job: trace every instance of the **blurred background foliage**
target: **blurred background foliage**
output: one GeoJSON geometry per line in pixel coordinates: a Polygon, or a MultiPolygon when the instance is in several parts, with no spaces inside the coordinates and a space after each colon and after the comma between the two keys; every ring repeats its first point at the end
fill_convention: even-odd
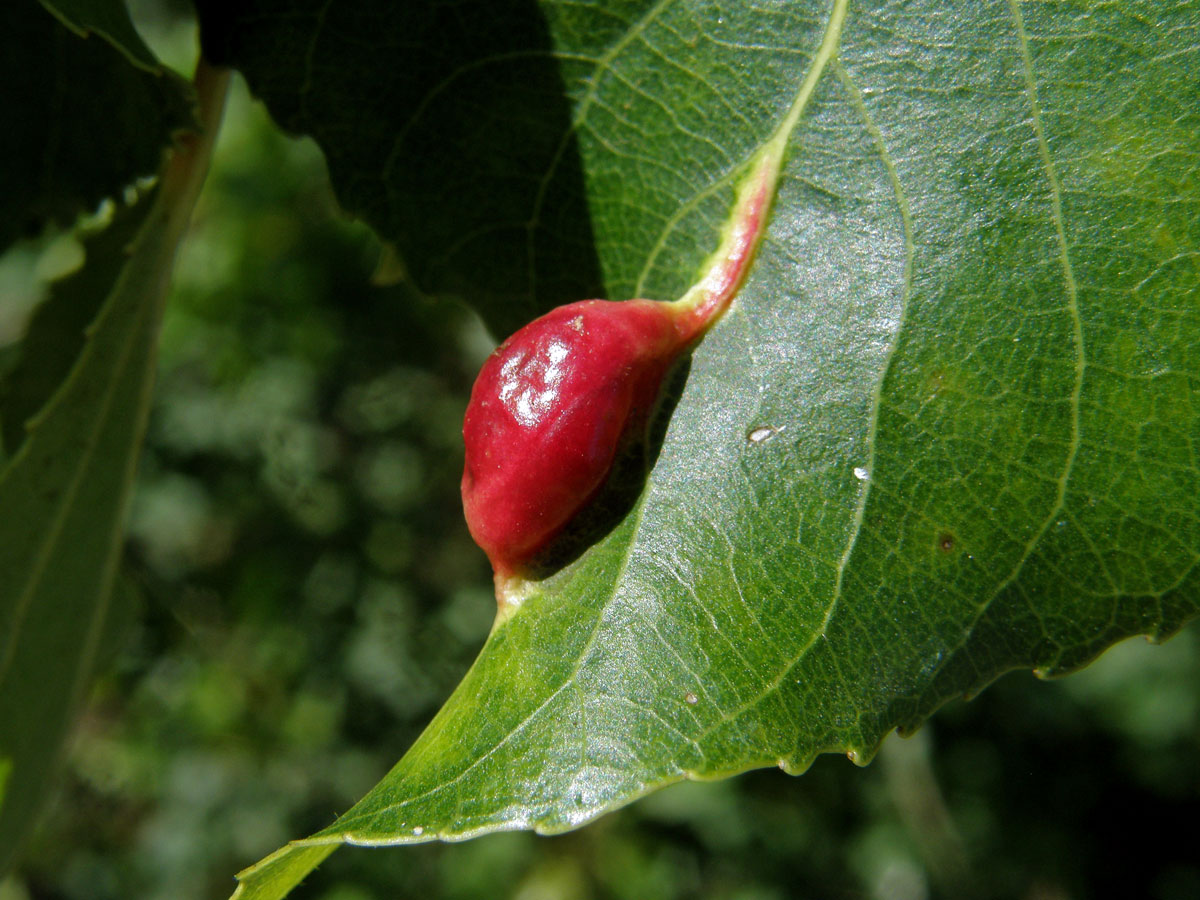
{"type": "MultiPolygon", "coordinates": [[[[329,824],[391,767],[447,697],[484,640],[494,611],[487,565],[468,537],[459,509],[460,423],[473,374],[493,344],[476,318],[461,304],[369,282],[380,251],[370,232],[338,213],[315,145],[281,135],[237,83],[212,173],[179,265],[163,335],[157,400],[132,516],[126,573],[143,598],[142,615],[78,727],[65,777],[17,872],[0,886],[0,900],[196,900],[229,896],[233,873],[287,842],[329,824]]],[[[1052,684],[1012,674],[971,703],[952,703],[913,739],[890,739],[876,763],[864,770],[825,756],[801,779],[766,770],[718,783],[677,785],[574,834],[553,838],[507,833],[461,844],[336,853],[294,896],[324,900],[391,898],[719,898],[723,899],[1017,897],[1044,900],[1113,895],[1179,898],[1200,897],[1200,858],[1192,832],[1165,823],[1200,821],[1200,637],[1195,626],[1158,649],[1138,640],[1117,647],[1086,672],[1052,684]]],[[[69,234],[48,234],[22,244],[0,263],[0,366],[7,360],[48,280],[79,264],[79,247],[69,234]]],[[[188,72],[195,52],[194,26],[182,5],[133,3],[140,26],[163,58],[188,72]]]]}

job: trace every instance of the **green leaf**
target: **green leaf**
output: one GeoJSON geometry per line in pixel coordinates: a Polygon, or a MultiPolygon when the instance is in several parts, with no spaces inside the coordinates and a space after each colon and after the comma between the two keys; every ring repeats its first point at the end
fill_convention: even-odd
{"type": "Polygon", "coordinates": [[[94,319],[128,261],[128,251],[152,204],[153,196],[151,191],[132,206],[119,208],[107,226],[84,237],[86,265],[54,285],[50,295],[35,311],[23,340],[19,360],[0,385],[0,421],[4,445],[11,454],[19,447],[25,436],[25,422],[43,407],[70,371],[84,344],[86,328],[94,319]]]}
{"type": "Polygon", "coordinates": [[[12,760],[7,757],[0,757],[0,811],[3,808],[8,782],[12,769],[12,760]]]}
{"type": "Polygon", "coordinates": [[[155,74],[131,66],[127,57],[100,40],[81,40],[36,3],[25,1],[0,5],[0,83],[22,86],[5,94],[4,127],[0,129],[0,253],[18,238],[39,232],[48,221],[69,226],[80,212],[91,212],[104,198],[119,196],[137,178],[156,173],[174,132],[192,123],[187,86],[173,73],[155,74]]]}
{"type": "Polygon", "coordinates": [[[454,5],[473,41],[496,39],[476,51],[429,5],[256,3],[226,18],[201,6],[205,45],[240,67],[283,124],[318,138],[343,201],[393,242],[422,286],[443,291],[453,269],[492,322],[505,324],[556,299],[558,267],[587,269],[589,255],[571,242],[541,254],[541,231],[589,232],[608,296],[680,297],[718,241],[741,168],[800,105],[767,237],[736,304],[696,351],[654,465],[632,510],[583,556],[541,583],[495,631],[460,687],[392,773],[335,824],[242,873],[241,897],[281,897],[338,842],[375,845],[462,838],[507,828],[565,831],[668,783],[775,765],[799,773],[822,751],[867,761],[892,728],[913,729],[948,699],[976,692],[1009,669],[1067,673],[1128,635],[1169,636],[1200,607],[1200,408],[1200,116],[1200,7],[1175,3],[849,4],[541,3],[454,5]],[[531,131],[529,154],[494,130],[496,93],[548,59],[557,61],[562,109],[538,115],[530,95],[504,108],[531,131]],[[497,289],[498,236],[524,227],[522,303],[497,289]],[[442,56],[419,49],[428,35],[445,35],[442,56]],[[555,218],[578,214],[577,191],[586,198],[587,224],[555,218]]]}
{"type": "Polygon", "coordinates": [[[40,0],[41,4],[67,27],[81,37],[97,34],[122,53],[134,65],[151,73],[160,74],[164,69],[136,30],[123,0],[40,0]]]}
{"type": "MultiPolygon", "coordinates": [[[[207,138],[191,137],[173,157],[127,259],[110,287],[69,375],[29,425],[29,433],[0,474],[0,724],[0,757],[10,760],[12,777],[0,816],[0,872],[6,868],[27,832],[59,759],[64,737],[94,675],[127,618],[128,589],[112,590],[122,544],[124,518],[148,413],[160,316],[175,252],[185,231],[205,171],[216,117],[209,116],[207,138]]],[[[210,96],[205,109],[220,108],[226,77],[219,75],[204,82],[210,96]]],[[[82,284],[103,290],[105,281],[81,274],[68,285],[75,292],[82,284]]]]}
{"type": "MultiPolygon", "coordinates": [[[[427,291],[463,293],[503,332],[556,304],[604,292],[575,135],[570,129],[571,103],[547,25],[536,4],[520,0],[442,4],[423,2],[333,4],[269,0],[237,5],[198,0],[204,54],[215,63],[238,66],[284,128],[318,138],[341,202],[392,243],[397,258],[388,260],[427,291]]],[[[603,41],[611,27],[595,36],[603,41]]]]}

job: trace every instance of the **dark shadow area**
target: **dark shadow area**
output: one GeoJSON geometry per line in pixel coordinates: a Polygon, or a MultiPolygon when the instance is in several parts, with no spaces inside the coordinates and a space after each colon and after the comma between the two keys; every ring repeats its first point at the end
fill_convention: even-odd
{"type": "Polygon", "coordinates": [[[572,131],[572,112],[545,20],[533,0],[489,0],[329,3],[318,0],[198,0],[203,50],[212,62],[238,68],[281,126],[294,133],[312,135],[323,150],[340,203],[394,245],[411,279],[424,293],[457,293],[477,308],[499,337],[565,301],[604,296],[579,157],[572,131]]]}
{"type": "Polygon", "coordinates": [[[630,513],[645,489],[647,480],[660,454],[669,422],[686,384],[691,362],[690,352],[669,371],[664,381],[658,402],[645,428],[635,430],[626,440],[626,444],[618,454],[608,478],[598,493],[553,542],[530,565],[531,575],[538,579],[547,577],[570,564],[615,528],[630,513]]]}
{"type": "Polygon", "coordinates": [[[157,172],[173,131],[191,122],[189,101],[178,79],[155,75],[132,66],[121,53],[99,36],[85,40],[70,31],[40,3],[6,3],[0,5],[0,31],[5,45],[0,53],[0,83],[6,85],[4,125],[0,129],[0,254],[21,238],[34,238],[48,225],[70,227],[78,215],[91,213],[105,198],[120,197],[129,183],[157,172]]]}
{"type": "Polygon", "coordinates": [[[1147,897],[1175,900],[1200,896],[1200,866],[1192,829],[1168,824],[1194,822],[1200,810],[1200,760],[1192,750],[1195,732],[1188,726],[1141,734],[1123,729],[1116,695],[1082,704],[1059,684],[1039,682],[1026,673],[1015,673],[1000,680],[972,703],[953,703],[935,721],[938,748],[935,763],[939,782],[960,819],[962,807],[988,796],[985,819],[971,831],[971,846],[989,878],[978,882],[980,897],[1051,896],[1090,897],[1147,897]]]}

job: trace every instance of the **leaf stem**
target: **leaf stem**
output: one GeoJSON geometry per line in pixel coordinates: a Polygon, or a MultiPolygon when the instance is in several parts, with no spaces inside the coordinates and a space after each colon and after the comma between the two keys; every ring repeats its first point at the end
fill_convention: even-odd
{"type": "Polygon", "coordinates": [[[749,164],[749,173],[740,183],[732,215],[724,229],[719,247],[705,264],[705,275],[674,304],[679,311],[677,327],[684,340],[689,341],[700,337],[726,309],[742,285],[765,230],[766,222],[782,168],[787,144],[811,98],[827,65],[836,58],[849,0],[833,0],[828,23],[812,63],[781,123],[749,164]]]}
{"type": "Polygon", "coordinates": [[[782,145],[772,141],[756,156],[749,175],[741,182],[732,215],[725,229],[718,250],[709,258],[704,276],[675,303],[679,313],[677,328],[686,342],[701,336],[728,306],[743,282],[764,230],[782,159],[782,145]]]}

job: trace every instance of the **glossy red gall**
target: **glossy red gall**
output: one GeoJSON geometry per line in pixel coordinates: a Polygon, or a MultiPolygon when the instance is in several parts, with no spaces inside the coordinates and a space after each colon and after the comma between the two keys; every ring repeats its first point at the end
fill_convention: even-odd
{"type": "Polygon", "coordinates": [[[626,442],[643,435],[668,370],[726,310],[744,275],[761,234],[779,160],[774,157],[760,161],[739,193],[736,213],[702,279],[678,302],[637,299],[620,302],[585,300],[554,309],[510,336],[489,356],[476,380],[464,420],[465,461],[462,488],[465,515],[472,535],[491,561],[502,607],[511,585],[525,575],[528,565],[599,492],[626,442]]]}

